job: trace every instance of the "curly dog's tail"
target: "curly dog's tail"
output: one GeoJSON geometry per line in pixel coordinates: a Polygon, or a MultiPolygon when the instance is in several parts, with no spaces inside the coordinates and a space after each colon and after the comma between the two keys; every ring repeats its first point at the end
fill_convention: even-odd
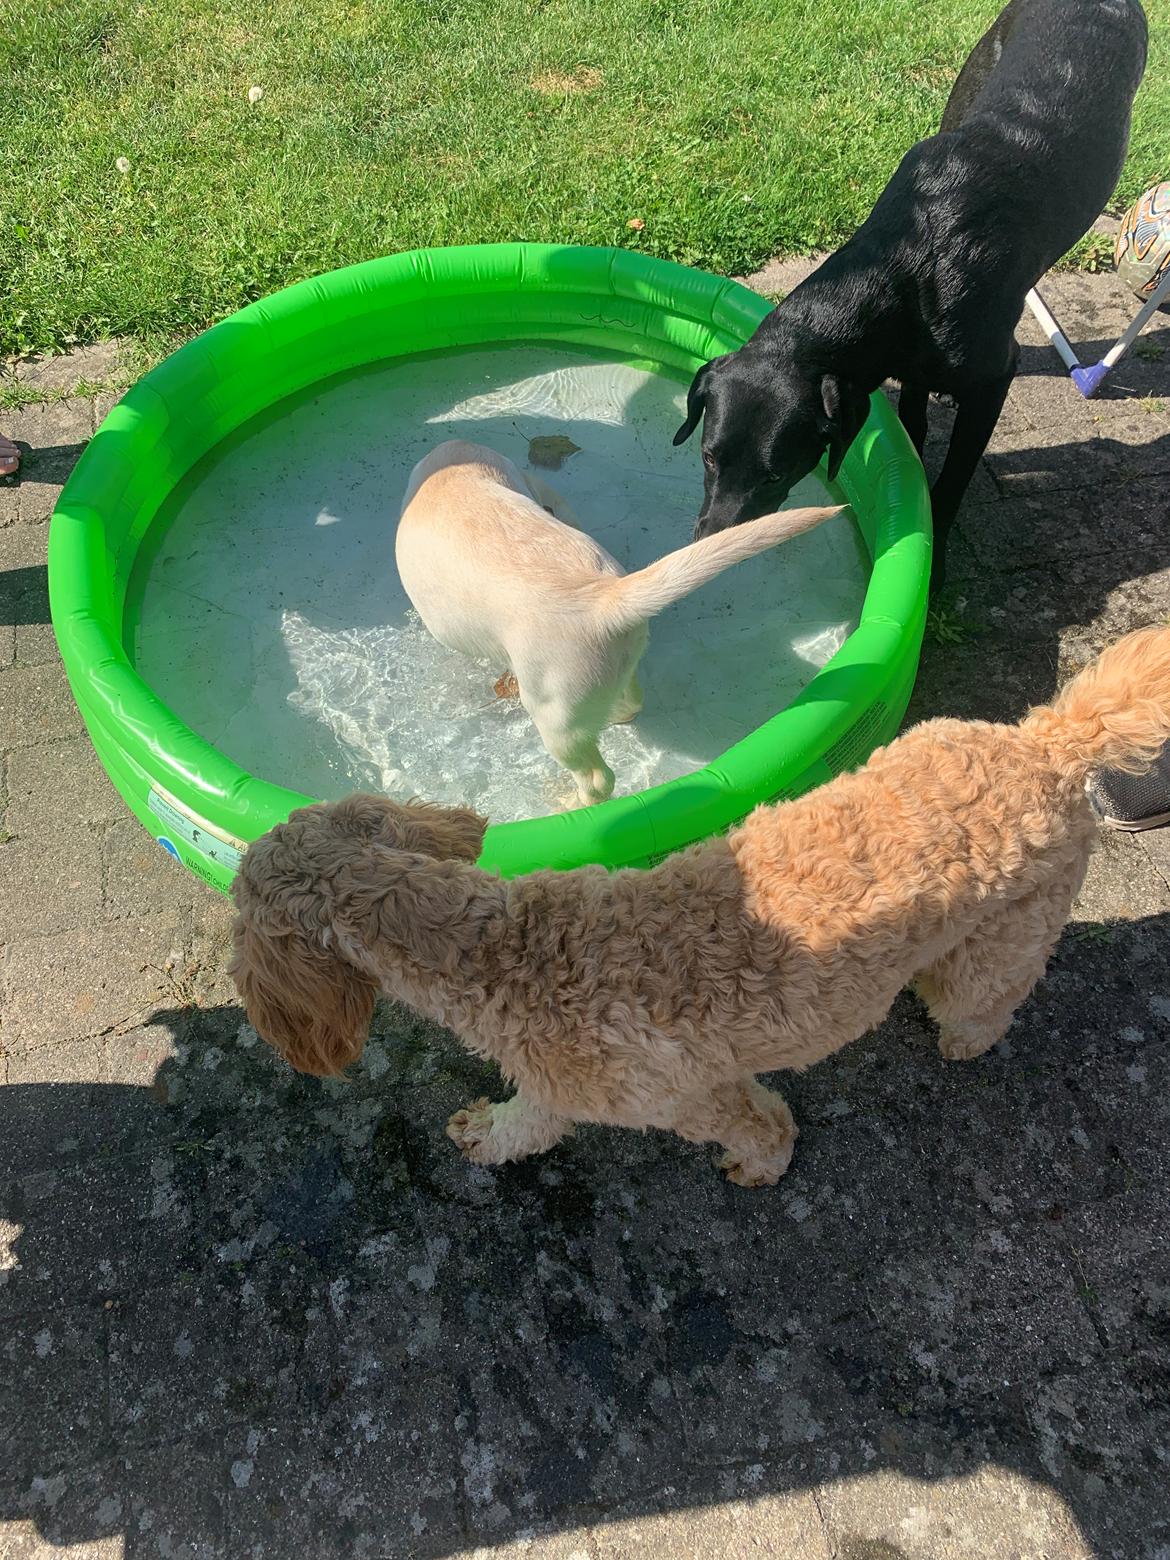
{"type": "Polygon", "coordinates": [[[1128,635],[1072,680],[1051,705],[1032,710],[1022,728],[1038,738],[1054,763],[1073,777],[1082,778],[1100,767],[1137,774],[1148,767],[1170,737],[1170,628],[1151,628],[1128,635]]]}

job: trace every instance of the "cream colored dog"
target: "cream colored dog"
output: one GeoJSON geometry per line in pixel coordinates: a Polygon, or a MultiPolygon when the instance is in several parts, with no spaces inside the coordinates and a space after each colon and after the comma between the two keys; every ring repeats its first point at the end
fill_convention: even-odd
{"type": "Polygon", "coordinates": [[[688,1139],[719,1141],[728,1177],[749,1187],[774,1182],[788,1166],[797,1130],[784,1099],[758,1082],[756,1074],[811,1065],[880,1023],[903,986],[914,984],[938,1024],[945,1057],[974,1058],[996,1043],[1043,972],[1082,879],[1095,829],[1083,782],[1096,766],[1141,770],[1170,735],[1170,628],[1129,636],[1019,727],[941,720],[925,723],[876,753],[865,767],[788,804],[757,808],[739,829],[674,855],[652,870],[539,872],[507,883],[477,867],[485,823],[472,812],[360,796],[302,809],[248,848],[233,889],[238,910],[232,973],[255,1029],[301,1071],[336,1075],[361,1054],[379,988],[451,1029],[473,1053],[493,1058],[518,1090],[505,1104],[480,1100],[453,1115],[447,1130],[471,1160],[490,1165],[545,1150],[581,1122],[670,1129],[688,1139]]]}
{"type": "Polygon", "coordinates": [[[636,670],[648,640],[647,620],[734,564],[815,527],[838,512],[840,508],[804,508],[775,513],[685,547],[630,576],[604,548],[577,528],[562,499],[547,484],[486,447],[454,440],[433,450],[412,471],[396,536],[396,559],[402,585],[430,633],[448,648],[514,673],[521,699],[549,753],[573,774],[581,801],[588,806],[611,795],[615,777],[599,751],[597,737],[605,726],[631,719],[643,706],[636,670]]]}

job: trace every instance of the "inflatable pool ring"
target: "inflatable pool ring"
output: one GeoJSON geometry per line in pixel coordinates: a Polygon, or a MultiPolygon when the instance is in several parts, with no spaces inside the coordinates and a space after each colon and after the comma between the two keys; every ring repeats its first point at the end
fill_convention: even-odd
{"type": "MultiPolygon", "coordinates": [[[[183,347],[137,383],[111,411],[82,455],[58,502],[49,536],[51,615],[71,687],[102,764],[128,805],[164,848],[200,877],[226,892],[245,845],[311,799],[243,769],[187,727],[149,688],[132,665],[130,603],[150,549],[151,529],[178,482],[219,442],[279,402],[321,381],[389,359],[503,343],[546,343],[616,354],[687,384],[698,364],[742,344],[770,309],[764,299],[733,281],[622,250],[513,243],[416,251],[358,265],[297,284],[232,316],[183,347]]],[[[929,499],[921,465],[883,394],[874,395],[870,419],[846,455],[838,480],[873,562],[858,628],[789,706],[703,769],[665,784],[588,809],[489,827],[481,861],[508,876],[540,867],[648,865],[683,846],[726,829],[758,803],[796,795],[862,761],[897,729],[914,683],[925,617],[930,561],[929,499]]]]}

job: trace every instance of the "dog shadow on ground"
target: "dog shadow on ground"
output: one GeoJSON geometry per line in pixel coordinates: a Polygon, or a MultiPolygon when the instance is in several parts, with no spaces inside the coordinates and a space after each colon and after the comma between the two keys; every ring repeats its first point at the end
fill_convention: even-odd
{"type": "Polygon", "coordinates": [[[803,1131],[793,1169],[777,1189],[747,1193],[724,1182],[707,1153],[668,1136],[587,1128],[543,1159],[494,1171],[467,1167],[443,1134],[447,1115],[499,1080],[405,1010],[386,1007],[351,1082],[300,1079],[258,1042],[235,1007],[159,1012],[151,1029],[107,1041],[109,1076],[168,1035],[170,1053],[148,1087],[111,1083],[11,1085],[0,1091],[0,1138],[9,1168],[0,1183],[3,1445],[0,1520],[25,1522],[53,1546],[122,1536],[128,1555],[437,1556],[539,1530],[816,1489],[841,1555],[897,1557],[898,1548],[866,1545],[849,1516],[849,1480],[898,1472],[929,1492],[997,1469],[1024,1534],[1032,1491],[1054,1491],[1097,1555],[1151,1556],[1170,1535],[1164,1492],[1170,1445],[1170,1275],[1165,1237],[1170,1138],[1168,915],[1071,930],[1008,1042],[975,1064],[944,1063],[920,1008],[906,996],[878,1032],[783,1086],[803,1131]]]}
{"type": "MultiPolygon", "coordinates": [[[[1069,420],[1089,418],[1090,438],[1081,425],[1040,431],[1007,421],[961,509],[949,554],[948,585],[929,622],[922,667],[911,708],[911,718],[945,713],[967,718],[1017,720],[1032,703],[1049,699],[1063,680],[1100,649],[1129,631],[1165,620],[1170,546],[1165,487],[1170,473],[1170,402],[1121,396],[1099,407],[1075,400],[1069,420]]],[[[932,406],[932,433],[927,450],[927,470],[936,469],[953,414],[932,406]]],[[[1022,378],[1023,393],[1042,376],[1037,365],[1022,378]]]]}

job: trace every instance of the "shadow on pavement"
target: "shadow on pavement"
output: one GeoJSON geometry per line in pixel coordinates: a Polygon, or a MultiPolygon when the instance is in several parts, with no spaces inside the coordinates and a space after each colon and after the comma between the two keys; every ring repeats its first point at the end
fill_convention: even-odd
{"type": "MultiPolygon", "coordinates": [[[[13,1084],[0,1091],[3,1350],[1,1520],[25,1519],[54,1546],[123,1535],[126,1555],[435,1556],[545,1528],[811,1488],[889,1469],[929,1482],[996,1466],[1056,1492],[1097,1554],[1153,1555],[1170,1536],[1165,1487],[1170,1444],[1170,1268],[1165,1227],[1170,1137],[1168,917],[1069,929],[1043,986],[998,1052],[968,1066],[943,1063],[917,1004],[905,997],[880,1031],[784,1086],[803,1131],[792,1172],[776,1190],[750,1193],[725,1184],[704,1153],[665,1136],[587,1129],[542,1160],[493,1172],[466,1167],[442,1133],[447,1113],[499,1081],[401,1008],[381,1011],[366,1057],[348,1085],[299,1079],[257,1042],[235,1007],[159,1012],[153,1035],[174,1041],[152,1084],[13,1084]]],[[[110,1066],[129,1064],[152,1033],[109,1039],[110,1066]]]]}

